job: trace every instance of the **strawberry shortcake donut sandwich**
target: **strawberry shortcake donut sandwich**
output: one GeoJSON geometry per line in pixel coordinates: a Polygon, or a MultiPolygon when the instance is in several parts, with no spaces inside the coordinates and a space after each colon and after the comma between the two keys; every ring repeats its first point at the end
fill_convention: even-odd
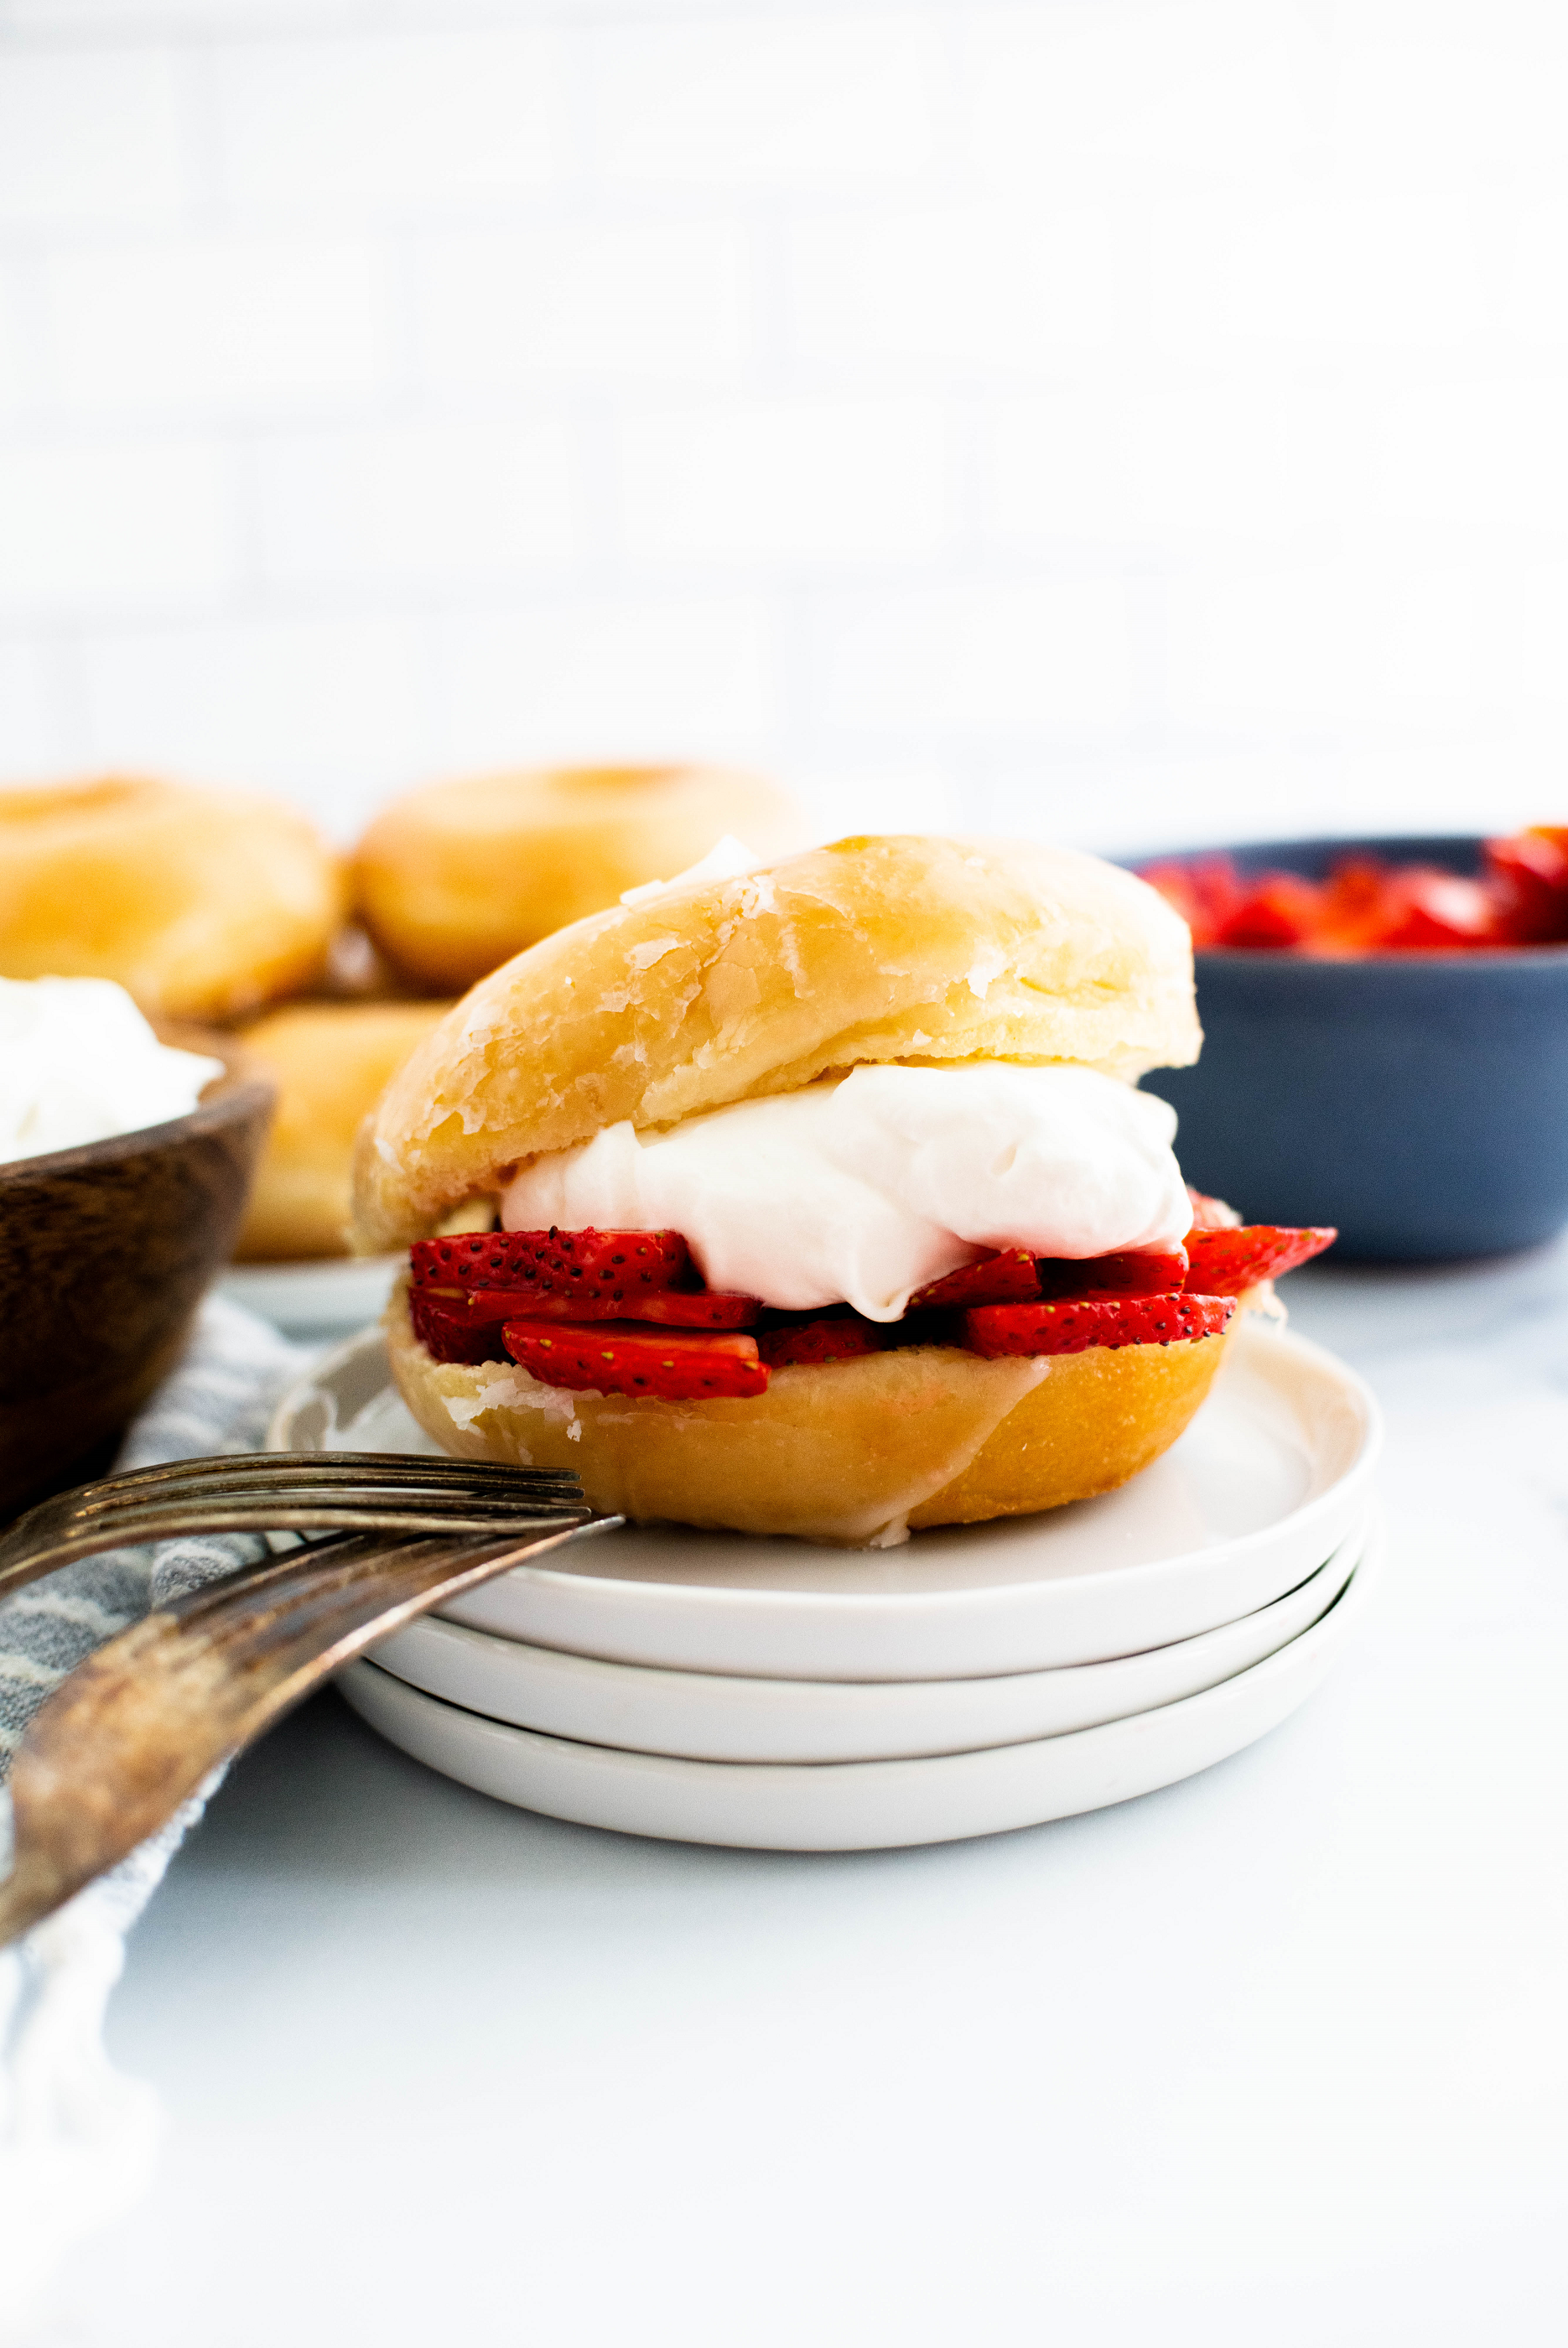
{"type": "Polygon", "coordinates": [[[1174,1113],[1135,1082],[1151,1066],[1191,1064],[1200,1046],[1187,927],[1152,889],[1091,857],[1024,842],[878,836],[755,865],[735,842],[693,872],[549,936],[483,979],[414,1050],[359,1135],[354,1190],[356,1245],[411,1251],[387,1318],[395,1381],[419,1425],[449,1453],[576,1471],[593,1505],[633,1519],[882,1546],[921,1529],[1039,1511],[1114,1488],[1165,1451],[1200,1407],[1223,1357],[1240,1303],[1334,1235],[1243,1228],[1228,1209],[1192,1198],[1172,1153],[1174,1113]],[[490,1230],[456,1230],[491,1201],[490,1230]]]}

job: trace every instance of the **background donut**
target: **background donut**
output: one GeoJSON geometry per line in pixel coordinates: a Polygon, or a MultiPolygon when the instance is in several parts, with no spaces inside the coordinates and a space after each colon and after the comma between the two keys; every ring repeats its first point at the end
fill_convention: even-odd
{"type": "Polygon", "coordinates": [[[250,795],[182,786],[152,778],[112,776],[46,787],[0,790],[0,974],[21,980],[47,975],[103,977],[119,982],[150,1015],[226,1021],[317,981],[344,908],[339,863],[307,818],[285,804],[250,795]]]}
{"type": "Polygon", "coordinates": [[[655,879],[668,879],[696,862],[727,832],[765,856],[800,843],[805,832],[795,805],[772,784],[739,772],[695,765],[528,769],[423,787],[394,801],[369,825],[354,859],[353,881],[361,919],[390,961],[429,987],[461,990],[538,939],[616,901],[624,891],[655,879]]]}
{"type": "Polygon", "coordinates": [[[346,1253],[353,1146],[358,1127],[402,1062],[449,1007],[443,1002],[417,1003],[302,1004],[271,1013],[243,1031],[247,1053],[277,1086],[277,1107],[235,1251],[237,1260],[288,1261],[346,1253]]]}

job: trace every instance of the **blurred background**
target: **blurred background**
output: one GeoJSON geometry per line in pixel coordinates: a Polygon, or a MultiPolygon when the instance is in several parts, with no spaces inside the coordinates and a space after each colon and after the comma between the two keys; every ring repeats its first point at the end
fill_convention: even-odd
{"type": "Polygon", "coordinates": [[[1500,829],[1568,805],[1568,10],[1522,0],[0,0],[0,779],[125,765],[284,792],[346,839],[387,794],[422,778],[527,759],[702,757],[759,763],[795,788],[821,831],[888,825],[1017,829],[1115,849],[1300,829],[1500,829]]]}

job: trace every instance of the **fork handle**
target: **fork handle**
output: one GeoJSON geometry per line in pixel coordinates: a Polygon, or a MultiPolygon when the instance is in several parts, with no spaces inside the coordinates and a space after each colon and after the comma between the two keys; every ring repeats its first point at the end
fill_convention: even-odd
{"type": "Polygon", "coordinates": [[[0,1946],[31,1928],[158,1830],[218,1765],[234,1756],[347,1662],[386,1635],[447,1600],[580,1539],[618,1527],[624,1519],[583,1515],[571,1525],[528,1537],[402,1540],[368,1534],[332,1542],[321,1551],[297,1550],[206,1585],[105,1643],[71,1673],[34,1715],[18,1749],[10,1780],[15,1835],[13,1873],[0,1887],[0,1946]]]}

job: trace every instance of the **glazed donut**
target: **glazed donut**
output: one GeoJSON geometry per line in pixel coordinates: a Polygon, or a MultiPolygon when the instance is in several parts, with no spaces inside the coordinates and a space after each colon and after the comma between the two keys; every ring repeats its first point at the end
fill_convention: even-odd
{"type": "Polygon", "coordinates": [[[841,841],[735,879],[698,880],[591,918],[533,947],[476,987],[414,1051],[362,1132],[355,1169],[356,1243],[381,1248],[428,1232],[465,1200],[500,1195],[503,1231],[419,1255],[425,1292],[417,1328],[407,1283],[395,1292],[386,1321],[393,1375],[409,1410],[438,1444],[459,1454],[574,1469],[593,1506],[630,1516],[841,1542],[892,1541],[923,1527],[1030,1512],[1113,1488],[1166,1449],[1202,1403],[1226,1349],[1226,1306],[1168,1297],[1117,1328],[1093,1305],[1090,1335],[998,1325],[940,1310],[979,1251],[1010,1250],[1037,1299],[1036,1257],[1101,1257],[1108,1273],[1142,1248],[1165,1288],[1192,1209],[1170,1148],[1171,1112],[1128,1082],[1152,1064],[1191,1062],[1199,1045],[1186,928],[1144,884],[1090,858],[1024,843],[896,837],[841,841]],[[705,1297],[670,1291],[650,1313],[637,1234],[681,1231],[724,1328],[767,1321],[756,1339],[692,1336],[705,1297]],[[531,1313],[559,1385],[503,1356],[531,1313]],[[482,1302],[496,1327],[486,1359],[463,1351],[465,1294],[482,1302]],[[791,1350],[805,1321],[830,1348],[852,1305],[851,1359],[791,1350]],[[624,1369],[605,1344],[645,1349],[624,1369]]]}
{"type": "Polygon", "coordinates": [[[719,768],[666,766],[542,768],[423,786],[395,801],[371,823],[353,860],[359,916],[392,963],[427,985],[451,991],[467,986],[538,939],[616,902],[624,891],[685,871],[730,833],[763,856],[795,844],[804,836],[799,816],[782,792],[758,778],[719,768]]]}
{"type": "Polygon", "coordinates": [[[246,1052],[276,1086],[277,1107],[234,1253],[241,1260],[305,1260],[346,1252],[353,1148],[356,1130],[401,1063],[447,1013],[445,1003],[307,1003],[273,1011],[242,1031],[246,1052]]]}
{"type": "Polygon", "coordinates": [[[468,1198],[500,1189],[507,1170],[541,1153],[564,1151],[619,1120],[658,1127],[745,1098],[793,1091],[831,1070],[872,1061],[1059,1060],[1134,1079],[1152,1066],[1191,1064],[1199,1051],[1188,930],[1152,889],[1094,858],[1034,844],[896,836],[841,841],[738,879],[702,882],[594,916],[536,945],[480,983],[408,1059],[359,1141],[355,1244],[366,1253],[408,1244],[468,1198]]]}
{"type": "Polygon", "coordinates": [[[75,783],[0,790],[0,973],[10,977],[97,976],[119,981],[150,1014],[178,1019],[228,1020],[313,983],[324,968],[344,894],[336,860],[306,819],[289,806],[255,797],[135,778],[107,777],[75,783]]]}
{"type": "Polygon", "coordinates": [[[413,1334],[406,1282],[395,1293],[386,1316],[391,1371],[407,1406],[428,1436],[450,1454],[575,1472],[593,1508],[640,1521],[662,1520],[851,1545],[889,1543],[907,1531],[1036,1512],[1114,1489],[1159,1457],[1180,1437],[1207,1395],[1231,1337],[1095,1349],[1057,1357],[985,1360],[954,1346],[913,1346],[844,1361],[779,1368],[758,1398],[676,1403],[561,1391],[511,1365],[438,1363],[413,1334]]]}

